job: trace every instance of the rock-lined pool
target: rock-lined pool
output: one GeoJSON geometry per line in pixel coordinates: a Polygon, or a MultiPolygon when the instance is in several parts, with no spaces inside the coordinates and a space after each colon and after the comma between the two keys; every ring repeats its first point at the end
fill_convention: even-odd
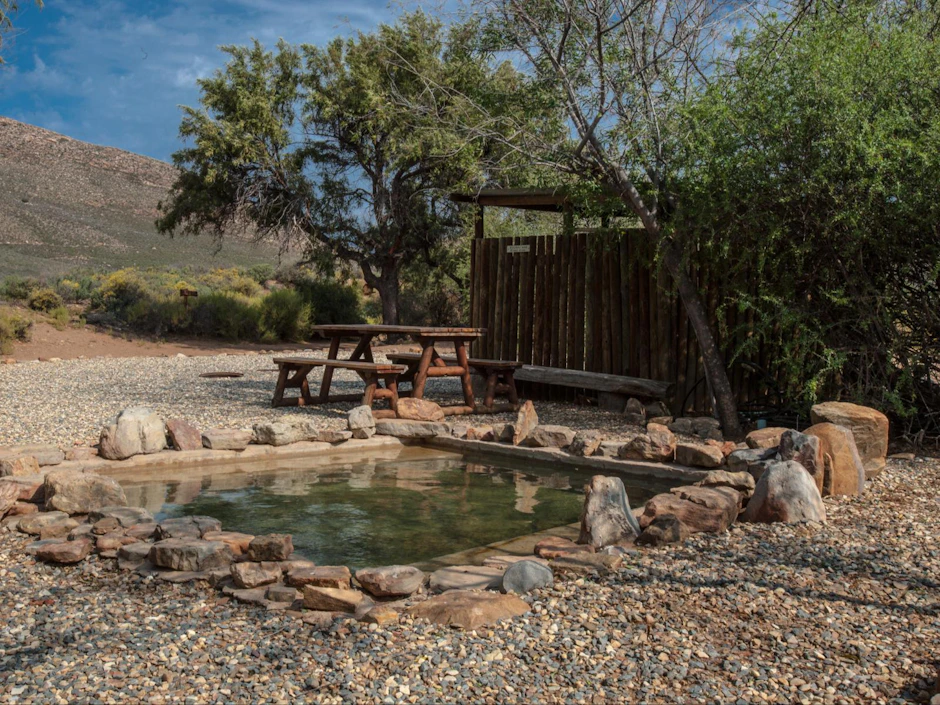
{"type": "MultiPolygon", "coordinates": [[[[254,534],[291,533],[297,553],[322,565],[342,564],[357,567],[416,562],[576,522],[583,502],[583,487],[592,473],[548,465],[515,466],[501,458],[488,460],[421,448],[407,448],[370,452],[366,457],[334,456],[330,461],[301,459],[281,460],[272,465],[255,462],[203,469],[172,468],[149,478],[120,479],[131,505],[146,507],[158,519],[188,515],[209,515],[220,520],[224,530],[254,534]]],[[[661,490],[663,485],[639,484],[624,477],[632,507],[636,507],[661,490]]]]}

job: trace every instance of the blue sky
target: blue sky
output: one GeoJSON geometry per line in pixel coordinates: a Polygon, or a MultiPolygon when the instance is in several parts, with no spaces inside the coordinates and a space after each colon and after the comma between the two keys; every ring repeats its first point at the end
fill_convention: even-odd
{"type": "Polygon", "coordinates": [[[320,44],[337,35],[347,35],[393,19],[398,9],[381,0],[48,0],[40,11],[27,0],[21,0],[22,11],[15,19],[17,32],[2,49],[6,65],[0,68],[0,114],[90,142],[113,146],[165,160],[180,146],[177,134],[180,117],[178,106],[198,104],[197,78],[210,73],[224,63],[218,45],[248,43],[253,37],[271,46],[281,37],[293,43],[306,42],[320,44]]]}

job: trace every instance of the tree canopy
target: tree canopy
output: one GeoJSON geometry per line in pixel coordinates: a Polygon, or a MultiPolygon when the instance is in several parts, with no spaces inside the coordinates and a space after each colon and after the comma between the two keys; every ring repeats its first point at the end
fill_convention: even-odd
{"type": "MultiPolygon", "coordinates": [[[[14,29],[13,20],[14,16],[20,11],[21,3],[17,0],[0,0],[0,52],[3,48],[3,41],[4,35],[9,33],[14,29]]],[[[43,8],[43,0],[35,0],[36,7],[43,8]]],[[[2,53],[0,55],[0,64],[3,63],[2,53]]]]}
{"type": "Polygon", "coordinates": [[[780,23],[768,23],[747,39],[733,71],[690,107],[680,211],[673,223],[723,267],[733,288],[727,304],[753,311],[753,332],[740,354],[746,355],[764,340],[778,350],[779,374],[791,398],[808,402],[842,395],[908,416],[919,410],[918,427],[940,432],[940,185],[936,176],[940,171],[940,42],[936,36],[936,17],[929,11],[894,12],[878,5],[862,5],[821,11],[783,46],[775,45],[780,23]]]}
{"type": "Polygon", "coordinates": [[[278,45],[275,53],[256,43],[247,47],[225,46],[229,61],[225,69],[200,82],[202,108],[185,108],[180,133],[191,144],[173,155],[182,172],[157,224],[161,232],[195,232],[210,229],[221,235],[234,226],[249,225],[262,235],[304,241],[311,259],[336,257],[359,266],[366,283],[379,291],[386,323],[398,322],[401,269],[412,260],[441,263],[441,244],[460,235],[461,224],[446,191],[477,180],[487,143],[463,144],[449,135],[443,114],[454,108],[448,101],[428,100],[428,82],[475,94],[494,82],[511,80],[511,75],[467,59],[459,26],[447,34],[440,23],[419,12],[403,15],[395,25],[382,25],[375,33],[331,41],[326,47],[278,45]],[[400,100],[392,100],[392,92],[423,108],[406,116],[400,100]]]}

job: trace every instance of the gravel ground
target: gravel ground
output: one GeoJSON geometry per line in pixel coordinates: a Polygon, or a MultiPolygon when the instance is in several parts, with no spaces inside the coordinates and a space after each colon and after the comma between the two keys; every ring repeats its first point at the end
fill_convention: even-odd
{"type": "MultiPolygon", "coordinates": [[[[345,412],[356,404],[335,404],[305,408],[269,407],[277,376],[271,355],[249,354],[188,357],[96,358],[0,365],[0,446],[23,443],[49,443],[89,445],[97,442],[101,427],[126,406],[147,405],[166,418],[185,418],[200,427],[250,427],[253,422],[276,419],[286,414],[305,414],[321,420],[323,428],[345,428],[345,412]],[[242,378],[202,379],[200,373],[220,371],[242,372],[242,378]]],[[[627,439],[642,429],[625,426],[621,415],[573,405],[539,402],[538,410],[543,423],[559,423],[576,428],[597,428],[609,430],[610,439],[627,439]]],[[[453,404],[462,397],[457,379],[436,379],[428,382],[427,398],[453,404]]],[[[331,390],[335,393],[361,392],[363,384],[355,373],[336,369],[331,390]]],[[[512,415],[499,414],[476,419],[474,423],[510,422],[512,415]]],[[[322,367],[310,374],[311,390],[318,390],[322,367]]],[[[311,357],[326,357],[326,352],[297,351],[311,357]]]]}
{"type": "Polygon", "coordinates": [[[564,581],[527,597],[534,607],[530,614],[487,631],[465,633],[408,621],[389,629],[337,621],[329,632],[319,632],[292,617],[230,603],[203,585],[173,586],[114,572],[111,563],[92,558],[75,568],[57,568],[37,563],[19,552],[28,539],[11,533],[0,534],[0,700],[7,702],[255,702],[394,703],[398,702],[511,703],[879,703],[928,702],[933,691],[940,639],[940,516],[935,488],[940,484],[940,461],[892,462],[861,498],[826,499],[829,525],[737,525],[724,535],[697,535],[683,545],[647,550],[627,557],[622,569],[605,578],[564,581]]]}

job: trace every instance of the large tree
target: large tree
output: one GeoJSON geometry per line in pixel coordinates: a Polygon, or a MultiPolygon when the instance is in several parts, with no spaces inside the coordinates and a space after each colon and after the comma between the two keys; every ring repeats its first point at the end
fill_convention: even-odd
{"type": "Polygon", "coordinates": [[[791,399],[812,403],[818,398],[841,395],[891,411],[909,421],[911,431],[940,435],[940,168],[940,46],[936,11],[928,7],[857,2],[851,5],[819,9],[781,51],[776,41],[781,29],[778,21],[769,22],[748,38],[732,73],[714,84],[689,112],[692,129],[682,161],[686,166],[678,221],[702,251],[725,263],[732,305],[745,307],[753,324],[746,345],[768,344],[778,352],[777,372],[791,399]]]}
{"type": "MultiPolygon", "coordinates": [[[[702,352],[707,379],[724,431],[733,436],[740,432],[735,400],[712,321],[689,269],[689,240],[672,225],[678,204],[675,186],[682,172],[676,154],[687,132],[686,109],[722,71],[734,52],[732,41],[736,30],[767,10],[787,13],[787,2],[728,3],[724,0],[473,0],[469,22],[480,29],[480,61],[513,61],[525,79],[505,100],[516,105],[496,116],[469,96],[462,96],[466,108],[447,117],[477,115],[464,126],[463,135],[470,140],[507,138],[507,144],[519,154],[576,181],[616,195],[638,216],[660,262],[673,278],[702,352]],[[540,113],[558,111],[565,117],[561,127],[530,120],[529,106],[537,106],[540,113]]],[[[456,101],[458,97],[446,86],[435,86],[427,84],[456,101]]]]}
{"type": "Polygon", "coordinates": [[[436,102],[419,130],[392,93],[422,102],[425,84],[414,76],[430,77],[435,83],[473,94],[501,77],[487,72],[484,66],[467,60],[456,31],[448,38],[441,24],[419,12],[403,15],[394,26],[382,25],[376,33],[335,40],[324,47],[279,45],[274,53],[259,45],[223,48],[230,59],[225,69],[200,82],[202,108],[185,108],[180,133],[191,144],[173,156],[181,172],[157,224],[160,231],[194,233],[210,229],[220,235],[234,227],[250,226],[263,236],[304,241],[311,259],[336,257],[359,266],[367,284],[379,291],[385,323],[398,323],[401,267],[418,259],[433,263],[443,240],[459,236],[462,228],[446,192],[474,178],[483,144],[460,144],[442,128],[450,103],[436,102]]]}

